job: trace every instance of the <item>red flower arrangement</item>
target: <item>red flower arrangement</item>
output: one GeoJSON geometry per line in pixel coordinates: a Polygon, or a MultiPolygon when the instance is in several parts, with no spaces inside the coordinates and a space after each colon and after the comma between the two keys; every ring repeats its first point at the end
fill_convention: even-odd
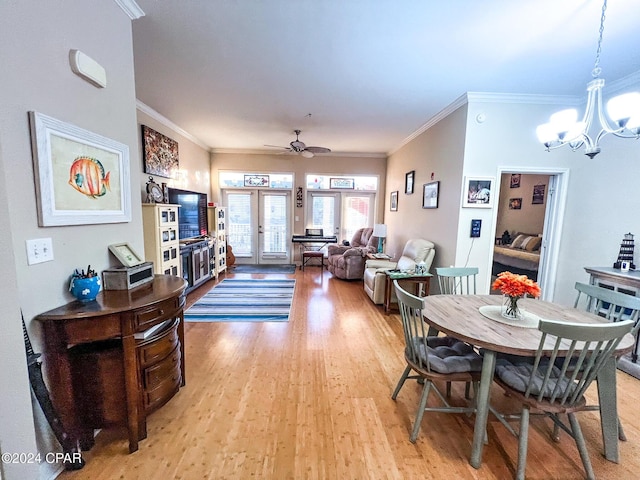
{"type": "Polygon", "coordinates": [[[505,296],[509,297],[506,307],[505,316],[512,317],[518,317],[519,309],[517,304],[518,300],[526,295],[529,295],[535,298],[539,297],[541,293],[540,288],[536,282],[524,275],[519,275],[506,271],[498,274],[498,277],[492,285],[492,289],[501,291],[505,296]]]}

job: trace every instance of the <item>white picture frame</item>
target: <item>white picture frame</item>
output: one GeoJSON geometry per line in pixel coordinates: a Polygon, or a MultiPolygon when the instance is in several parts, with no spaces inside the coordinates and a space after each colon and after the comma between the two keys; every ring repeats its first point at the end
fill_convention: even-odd
{"type": "Polygon", "coordinates": [[[32,110],[29,114],[31,131],[34,173],[35,179],[39,226],[45,227],[54,226],[112,223],[122,223],[131,221],[131,195],[129,146],[32,110]]]}
{"type": "Polygon", "coordinates": [[[132,267],[144,263],[144,259],[134,251],[132,247],[127,243],[118,243],[116,244],[112,244],[108,246],[109,250],[120,262],[123,266],[128,267],[132,267]]]}
{"type": "Polygon", "coordinates": [[[463,197],[462,206],[472,208],[492,208],[493,202],[493,198],[495,195],[495,177],[483,177],[467,176],[465,180],[463,191],[463,197]]]}

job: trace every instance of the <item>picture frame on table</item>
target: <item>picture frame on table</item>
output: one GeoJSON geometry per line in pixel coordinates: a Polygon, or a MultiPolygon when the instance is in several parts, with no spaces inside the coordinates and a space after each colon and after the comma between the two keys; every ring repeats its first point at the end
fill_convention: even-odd
{"type": "Polygon", "coordinates": [[[423,185],[423,199],[422,208],[425,209],[438,208],[439,190],[439,181],[435,181],[423,185]]]}
{"type": "Polygon", "coordinates": [[[415,170],[414,170],[407,173],[406,172],[405,179],[405,194],[413,194],[414,192],[415,170]]]}
{"type": "Polygon", "coordinates": [[[131,195],[129,146],[74,125],[34,111],[29,111],[39,227],[131,222],[131,195]]]}
{"type": "Polygon", "coordinates": [[[398,211],[398,196],[399,192],[397,191],[393,191],[390,195],[390,211],[398,211]]]}
{"type": "Polygon", "coordinates": [[[124,242],[125,243],[112,244],[108,246],[109,251],[118,259],[123,266],[128,267],[132,267],[144,263],[144,259],[134,251],[132,247],[128,243],[124,242]]]}
{"type": "Polygon", "coordinates": [[[463,207],[478,208],[491,208],[492,206],[494,193],[495,177],[479,177],[467,176],[465,180],[463,192],[463,207]]]}

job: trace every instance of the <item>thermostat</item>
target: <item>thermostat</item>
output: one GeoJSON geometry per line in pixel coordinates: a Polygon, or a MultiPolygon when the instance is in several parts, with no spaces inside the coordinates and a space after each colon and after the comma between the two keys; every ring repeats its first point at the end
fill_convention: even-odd
{"type": "Polygon", "coordinates": [[[471,222],[471,226],[470,237],[474,238],[479,237],[480,237],[481,229],[481,220],[479,219],[472,219],[471,222]]]}

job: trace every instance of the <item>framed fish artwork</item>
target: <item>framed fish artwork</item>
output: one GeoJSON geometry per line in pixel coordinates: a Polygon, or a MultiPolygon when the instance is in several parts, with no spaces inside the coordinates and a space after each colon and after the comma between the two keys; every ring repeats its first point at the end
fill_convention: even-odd
{"type": "Polygon", "coordinates": [[[175,178],[179,167],[178,144],[176,141],[164,135],[145,125],[141,125],[143,153],[144,172],[148,174],[169,178],[175,178]]]}
{"type": "Polygon", "coordinates": [[[113,223],[122,223],[131,221],[130,174],[130,162],[128,146],[103,136],[37,112],[31,111],[29,115],[33,150],[34,172],[36,183],[39,227],[52,226],[113,223]]]}

